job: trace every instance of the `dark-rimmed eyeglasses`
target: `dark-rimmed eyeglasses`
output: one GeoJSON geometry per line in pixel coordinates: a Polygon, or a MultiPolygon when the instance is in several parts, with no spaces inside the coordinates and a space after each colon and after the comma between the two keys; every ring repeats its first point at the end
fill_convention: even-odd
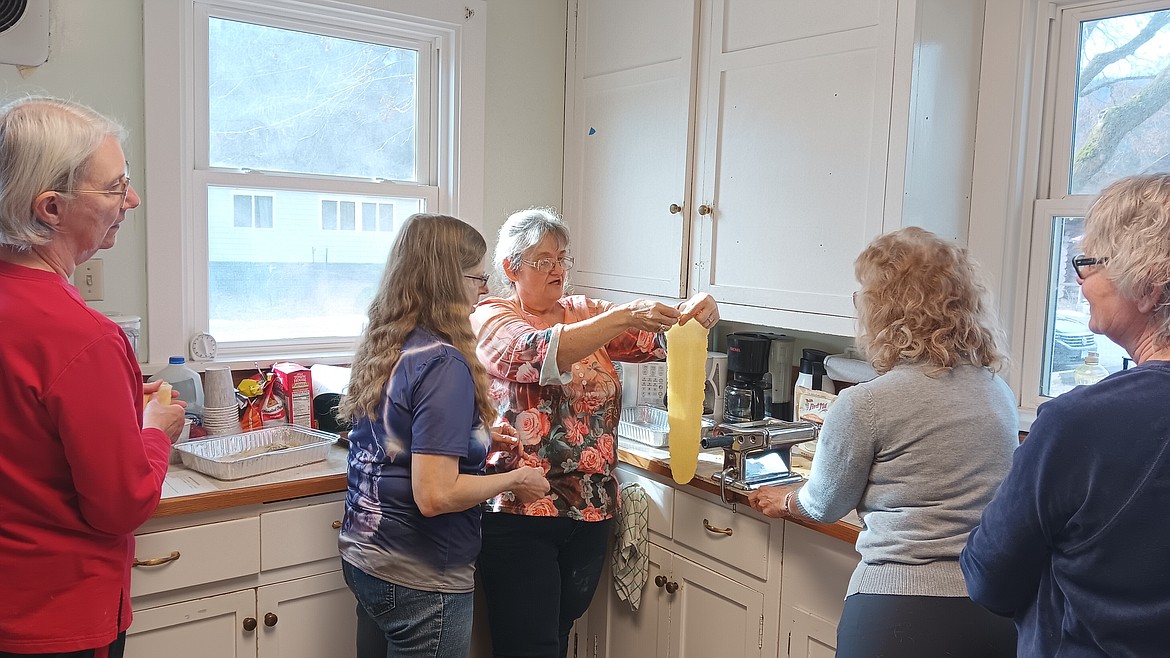
{"type": "Polygon", "coordinates": [[[564,270],[568,270],[572,268],[574,264],[574,259],[570,256],[564,256],[556,259],[550,258],[546,258],[533,261],[522,261],[520,262],[531,267],[542,273],[549,273],[558,265],[564,270]]]}
{"type": "Polygon", "coordinates": [[[465,278],[476,281],[480,286],[487,286],[489,279],[487,275],[482,276],[472,275],[463,275],[465,278]]]}
{"type": "Polygon", "coordinates": [[[1078,278],[1085,279],[1087,272],[1082,269],[1093,266],[1103,265],[1107,263],[1109,259],[1108,257],[1090,257],[1082,254],[1076,256],[1071,259],[1071,263],[1078,278]]]}
{"type": "Polygon", "coordinates": [[[124,204],[127,196],[130,184],[130,180],[129,176],[123,176],[114,187],[102,190],[94,189],[84,189],[64,190],[58,191],[62,193],[83,194],[99,194],[111,196],[119,196],[124,204]]]}

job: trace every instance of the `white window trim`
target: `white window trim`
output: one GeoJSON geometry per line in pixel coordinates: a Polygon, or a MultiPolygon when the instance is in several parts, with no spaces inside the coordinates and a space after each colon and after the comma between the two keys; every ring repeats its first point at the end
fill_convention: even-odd
{"type": "MultiPolygon", "coordinates": [[[[220,178],[215,172],[197,169],[199,111],[193,106],[196,66],[207,66],[194,61],[197,1],[144,2],[146,184],[143,205],[148,218],[147,265],[146,372],[162,367],[169,355],[188,353],[188,338],[204,330],[207,302],[206,278],[207,244],[196,217],[206,217],[206,197],[195,192],[220,178]]],[[[431,132],[444,166],[424,162],[437,185],[427,207],[457,216],[478,227],[482,225],[483,197],[486,23],[486,0],[394,0],[376,3],[391,9],[373,7],[373,0],[338,1],[329,0],[198,0],[216,7],[270,11],[277,5],[284,16],[301,16],[316,20],[325,8],[361,32],[377,29],[376,25],[392,25],[400,30],[409,25],[423,25],[435,42],[442,89],[431,90],[432,97],[452,99],[431,132]]],[[[277,358],[311,358],[319,362],[346,362],[353,348],[316,341],[289,341],[287,345],[228,355],[223,361],[246,363],[277,358]]],[[[303,178],[253,173],[256,188],[305,187],[303,178]]],[[[405,184],[380,184],[375,196],[406,192],[405,184]]],[[[354,180],[350,186],[353,194],[370,195],[370,182],[354,180]]],[[[410,186],[410,196],[419,196],[418,186],[410,186]]],[[[239,175],[232,176],[230,185],[240,185],[239,175]]]]}
{"type": "MultiPolygon", "coordinates": [[[[1054,126],[1055,103],[1046,101],[1058,93],[1060,57],[1049,52],[1061,9],[1077,11],[1087,17],[1098,8],[1110,8],[1104,13],[1113,14],[1120,5],[1135,13],[1166,6],[1150,0],[987,0],[977,128],[978,142],[972,189],[972,219],[968,245],[971,252],[990,274],[1005,326],[1009,328],[1013,367],[1005,376],[1018,397],[1022,429],[1027,430],[1039,404],[1051,398],[1038,395],[1046,310],[1052,216],[1083,216],[1095,195],[1067,195],[1067,182],[1049,174],[1061,165],[1067,171],[1072,126],[1054,126]]],[[[1069,46],[1067,34],[1058,46],[1069,46]]]]}

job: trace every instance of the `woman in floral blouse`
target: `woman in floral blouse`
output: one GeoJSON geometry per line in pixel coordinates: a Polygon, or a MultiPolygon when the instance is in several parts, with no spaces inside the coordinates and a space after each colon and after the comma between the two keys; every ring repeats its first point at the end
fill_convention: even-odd
{"type": "Polygon", "coordinates": [[[618,505],[618,485],[611,473],[616,466],[616,430],[620,414],[621,384],[612,361],[646,362],[664,359],[665,353],[658,335],[672,325],[694,320],[709,328],[719,319],[717,304],[708,294],[699,294],[675,307],[648,300],[637,300],[621,305],[564,293],[567,270],[571,267],[568,229],[554,210],[539,208],[512,214],[500,229],[494,260],[497,278],[512,294],[483,300],[470,317],[478,340],[477,353],[491,379],[489,394],[503,423],[511,424],[518,436],[516,463],[543,467],[551,487],[549,495],[524,505],[505,493],[489,502],[482,526],[483,544],[478,567],[486,596],[495,656],[565,656],[570,628],[590,603],[604,563],[611,522],[618,505]]]}

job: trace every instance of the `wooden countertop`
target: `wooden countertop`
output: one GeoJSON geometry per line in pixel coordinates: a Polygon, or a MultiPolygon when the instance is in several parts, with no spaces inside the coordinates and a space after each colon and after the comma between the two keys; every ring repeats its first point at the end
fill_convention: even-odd
{"type": "MultiPolygon", "coordinates": [[[[234,481],[221,481],[177,465],[172,465],[166,477],[162,498],[152,518],[161,518],[292,499],[329,493],[344,492],[346,488],[347,448],[338,445],[331,448],[325,461],[234,481]]],[[[618,456],[621,462],[667,478],[671,477],[669,452],[624,440],[618,456]]],[[[681,489],[692,488],[719,496],[721,487],[709,477],[721,468],[721,451],[703,453],[694,479],[686,485],[674,485],[681,489]]],[[[842,521],[832,524],[820,524],[794,519],[786,519],[851,544],[855,543],[859,532],[857,524],[842,521]]],[[[737,504],[747,505],[745,496],[737,492],[730,492],[737,504]]],[[[808,465],[799,458],[794,458],[793,468],[799,472],[808,465]]],[[[783,485],[794,490],[801,485],[783,485]]]]}
{"type": "MultiPolygon", "coordinates": [[[[619,451],[619,461],[667,478],[672,478],[668,451],[642,445],[632,441],[624,440],[619,451]]],[[[702,451],[695,476],[688,484],[675,486],[681,490],[691,488],[721,496],[720,487],[710,476],[722,468],[722,450],[716,451],[702,451]]],[[[851,544],[855,544],[860,530],[859,521],[855,523],[845,520],[830,524],[822,524],[804,520],[786,517],[785,521],[790,521],[851,544]]],[[[793,470],[807,476],[808,461],[802,458],[793,457],[793,470]]],[[[738,504],[747,505],[747,496],[741,493],[730,490],[730,497],[738,504]]],[[[795,483],[788,485],[779,485],[782,490],[797,490],[803,483],[795,483]]]]}

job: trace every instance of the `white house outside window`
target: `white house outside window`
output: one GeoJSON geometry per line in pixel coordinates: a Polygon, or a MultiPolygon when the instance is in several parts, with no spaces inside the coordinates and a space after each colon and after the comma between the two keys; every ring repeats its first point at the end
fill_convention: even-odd
{"type": "Polygon", "coordinates": [[[1023,395],[1024,406],[1031,406],[1073,388],[1072,372],[1091,350],[1099,353],[1102,364],[1112,373],[1124,368],[1125,350],[1088,329],[1088,308],[1069,261],[1078,254],[1084,216],[1098,192],[1108,184],[1126,175],[1170,171],[1170,1],[1143,2],[1114,0],[1107,2],[1055,2],[1052,19],[1042,10],[1038,19],[1051,30],[1047,41],[1040,37],[1035,69],[1044,81],[1044,98],[1035,105],[1043,112],[1036,197],[1032,217],[1025,325],[1023,395]]]}
{"type": "Polygon", "coordinates": [[[461,93],[460,80],[463,59],[482,54],[483,39],[465,4],[439,0],[420,10],[429,16],[410,16],[353,2],[284,0],[186,0],[145,5],[148,97],[178,99],[171,113],[165,105],[147,109],[149,170],[175,173],[152,176],[152,210],[157,202],[176,204],[184,220],[172,236],[149,234],[148,270],[153,275],[182,262],[186,273],[181,300],[149,288],[150,341],[164,344],[165,353],[151,349],[151,361],[160,361],[198,331],[208,331],[218,340],[221,355],[245,359],[272,355],[345,353],[353,348],[398,225],[413,212],[457,212],[459,189],[461,139],[482,139],[481,131],[460,131],[462,111],[482,106],[482,95],[461,93]]]}

